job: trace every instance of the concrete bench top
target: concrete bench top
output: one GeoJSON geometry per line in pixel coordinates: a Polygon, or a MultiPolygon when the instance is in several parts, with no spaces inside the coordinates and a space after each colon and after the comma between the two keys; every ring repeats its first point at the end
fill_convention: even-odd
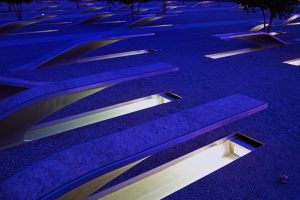
{"type": "Polygon", "coordinates": [[[55,50],[29,63],[24,65],[14,67],[9,69],[9,71],[13,71],[35,69],[42,66],[53,65],[63,63],[71,60],[75,60],[88,52],[115,42],[126,39],[139,37],[150,36],[156,35],[153,33],[148,33],[144,34],[140,34],[128,35],[112,37],[95,36],[86,37],[82,39],[76,40],[63,47],[55,49],[55,50]]]}
{"type": "Polygon", "coordinates": [[[39,87],[35,87],[22,92],[8,98],[0,102],[0,120],[8,116],[12,113],[25,107],[28,105],[33,104],[43,99],[48,98],[52,96],[59,95],[63,95],[93,88],[111,85],[126,81],[132,80],[149,76],[151,76],[179,70],[178,68],[168,64],[164,63],[156,63],[143,66],[137,67],[128,68],[115,71],[102,73],[84,77],[77,78],[69,80],[46,84],[39,87]]]}
{"type": "MultiPolygon", "coordinates": [[[[42,198],[49,199],[54,199],[68,191],[73,189],[78,186],[110,171],[117,169],[130,163],[148,156],[174,145],[180,143],[251,115],[267,108],[267,103],[242,95],[233,95],[164,117],[124,130],[103,136],[84,143],[78,140],[78,145],[71,147],[59,152],[42,157],[35,161],[30,163],[26,162],[32,158],[22,158],[24,163],[24,167],[18,167],[17,171],[3,181],[0,186],[0,194],[3,195],[1,199],[8,197],[15,199],[38,199],[42,198]]],[[[39,139],[32,145],[28,149],[28,145],[20,145],[16,153],[13,148],[5,150],[5,155],[11,151],[10,158],[13,160],[18,158],[17,152],[23,151],[31,152],[40,151],[38,147],[39,139]],[[16,155],[15,159],[12,155],[16,155]]],[[[90,131],[100,131],[95,124],[86,127],[73,130],[64,136],[66,140],[87,129],[90,131]]],[[[2,167],[13,171],[14,166],[4,162],[2,167]]]]}

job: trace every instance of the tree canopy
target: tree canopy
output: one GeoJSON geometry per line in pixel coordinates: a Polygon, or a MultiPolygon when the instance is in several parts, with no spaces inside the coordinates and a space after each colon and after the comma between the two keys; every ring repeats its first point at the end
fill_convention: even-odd
{"type": "Polygon", "coordinates": [[[246,11],[251,12],[255,12],[257,8],[261,10],[264,16],[264,23],[266,28],[266,13],[269,13],[269,25],[268,32],[270,32],[272,24],[273,24],[273,19],[277,17],[283,17],[295,11],[297,4],[299,3],[298,0],[234,0],[243,7],[246,11]]]}
{"type": "Polygon", "coordinates": [[[0,2],[2,2],[8,4],[9,7],[13,9],[12,10],[16,13],[18,20],[22,20],[22,4],[25,3],[30,3],[34,1],[32,0],[0,0],[0,2]]]}

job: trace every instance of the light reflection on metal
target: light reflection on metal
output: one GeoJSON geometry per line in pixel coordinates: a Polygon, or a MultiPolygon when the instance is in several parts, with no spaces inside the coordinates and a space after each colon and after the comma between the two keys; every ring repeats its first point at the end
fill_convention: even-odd
{"type": "Polygon", "coordinates": [[[11,22],[4,24],[0,26],[0,34],[8,33],[16,30],[20,28],[28,26],[40,22],[39,20],[31,20],[27,21],[23,21],[11,22]]]}
{"type": "Polygon", "coordinates": [[[60,31],[58,29],[54,29],[52,30],[48,30],[34,31],[26,32],[14,33],[9,34],[11,35],[18,35],[31,34],[46,33],[55,32],[60,31]]]}
{"type": "Polygon", "coordinates": [[[126,102],[103,108],[98,109],[91,111],[68,117],[61,119],[49,122],[42,123],[35,126],[25,134],[24,141],[30,141],[61,133],[67,131],[71,130],[96,123],[135,112],[163,104],[168,103],[179,97],[170,93],[163,93],[149,96],[142,98],[126,102]]]}
{"type": "Polygon", "coordinates": [[[214,6],[217,4],[213,1],[203,1],[199,2],[193,5],[192,7],[207,7],[214,6]]]}
{"type": "Polygon", "coordinates": [[[221,58],[233,56],[247,53],[258,51],[261,49],[259,48],[244,48],[246,49],[242,49],[231,51],[219,53],[207,55],[204,56],[206,57],[214,59],[219,59],[221,58]]]}
{"type": "Polygon", "coordinates": [[[122,23],[126,23],[126,21],[120,21],[122,20],[118,21],[113,21],[101,22],[97,22],[92,24],[111,24],[122,23]]]}
{"type": "Polygon", "coordinates": [[[91,7],[89,8],[88,8],[80,12],[82,14],[93,12],[103,9],[105,7],[91,7]]]}
{"type": "Polygon", "coordinates": [[[139,50],[124,52],[111,54],[98,56],[83,58],[82,58],[75,62],[76,63],[81,63],[95,61],[104,60],[108,59],[119,58],[124,57],[137,55],[156,52],[159,50],[151,49],[146,49],[144,50],[139,50]]]}
{"type": "MultiPolygon", "coordinates": [[[[256,26],[249,30],[252,32],[259,31],[263,29],[264,28],[264,24],[260,24],[256,26]]],[[[266,27],[270,26],[268,25],[270,24],[266,24],[266,27]]]]}
{"type": "Polygon", "coordinates": [[[46,25],[51,25],[64,24],[72,24],[72,22],[70,21],[67,21],[63,22],[57,22],[49,23],[45,23],[37,24],[40,26],[45,25],[48,26],[46,25]]]}
{"type": "Polygon", "coordinates": [[[165,17],[166,16],[153,16],[151,17],[146,17],[138,20],[129,25],[129,28],[140,27],[144,25],[153,21],[155,21],[165,17]]]}
{"type": "Polygon", "coordinates": [[[101,13],[99,14],[95,14],[97,15],[90,16],[78,22],[79,25],[81,25],[93,23],[99,20],[103,20],[103,19],[116,15],[112,13],[101,13]]]}
{"type": "Polygon", "coordinates": [[[139,28],[153,28],[166,27],[175,26],[172,24],[164,24],[160,25],[156,25],[148,26],[143,26],[139,28]]]}
{"type": "Polygon", "coordinates": [[[101,199],[105,200],[116,199],[161,199],[204,177],[248,154],[262,145],[260,143],[240,134],[236,134],[233,136],[228,138],[224,138],[169,162],[126,181],[116,185],[101,192],[95,194],[88,199],[90,200],[101,199]]]}
{"type": "Polygon", "coordinates": [[[247,48],[231,51],[218,53],[214,54],[206,55],[205,56],[213,59],[217,59],[236,55],[257,51],[280,46],[286,45],[286,43],[278,38],[273,35],[275,34],[271,34],[262,32],[257,32],[255,33],[251,33],[233,34],[230,33],[228,34],[215,35],[221,37],[221,39],[228,40],[234,39],[245,40],[256,44],[257,47],[251,48],[247,48]]]}
{"type": "Polygon", "coordinates": [[[294,22],[296,23],[292,23],[286,24],[289,26],[293,26],[300,25],[300,22],[294,22]]]}
{"type": "Polygon", "coordinates": [[[289,25],[296,24],[294,21],[300,17],[300,14],[296,14],[292,16],[282,23],[285,25],[289,25]]]}
{"type": "Polygon", "coordinates": [[[290,61],[286,61],[283,63],[295,66],[300,66],[300,58],[296,58],[298,59],[288,60],[290,61]]]}
{"type": "Polygon", "coordinates": [[[35,16],[30,19],[36,20],[34,19],[49,19],[57,17],[57,15],[50,15],[40,14],[42,15],[35,16]]]}

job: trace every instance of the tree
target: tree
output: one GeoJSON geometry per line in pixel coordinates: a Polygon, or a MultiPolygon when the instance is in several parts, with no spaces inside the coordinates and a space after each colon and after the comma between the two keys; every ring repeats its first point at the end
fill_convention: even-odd
{"type": "Polygon", "coordinates": [[[140,9],[141,3],[148,1],[149,0],[120,0],[118,1],[124,4],[129,6],[131,10],[131,16],[134,17],[135,12],[138,16],[140,12],[140,9]],[[137,11],[134,10],[135,6],[135,3],[138,2],[138,7],[137,11]]]}
{"type": "Polygon", "coordinates": [[[167,9],[167,0],[161,0],[162,6],[162,12],[165,13],[166,13],[167,9]]]}
{"type": "Polygon", "coordinates": [[[298,0],[265,0],[266,2],[266,6],[268,10],[270,13],[270,18],[269,22],[268,31],[269,33],[271,31],[271,27],[273,23],[273,19],[277,17],[279,17],[281,18],[290,14],[295,11],[297,4],[299,3],[298,0]]]}
{"type": "Polygon", "coordinates": [[[130,7],[131,13],[132,18],[134,15],[134,5],[136,0],[120,0],[118,1],[130,7]]]}
{"type": "Polygon", "coordinates": [[[141,4],[146,2],[149,0],[138,0],[138,6],[137,15],[139,15],[140,11],[141,4]]]}
{"type": "Polygon", "coordinates": [[[9,8],[13,10],[15,13],[18,19],[18,20],[22,20],[22,14],[23,16],[22,8],[22,4],[24,3],[28,3],[26,4],[33,2],[33,0],[0,0],[0,2],[3,2],[7,4],[9,8]]]}
{"type": "Polygon", "coordinates": [[[288,15],[293,12],[294,12],[298,3],[298,0],[234,0],[239,4],[248,12],[256,12],[257,8],[261,10],[264,20],[264,31],[270,32],[273,24],[273,20],[277,17],[282,17],[288,15]],[[268,28],[266,31],[267,21],[267,15],[269,12],[269,21],[268,28]]]}

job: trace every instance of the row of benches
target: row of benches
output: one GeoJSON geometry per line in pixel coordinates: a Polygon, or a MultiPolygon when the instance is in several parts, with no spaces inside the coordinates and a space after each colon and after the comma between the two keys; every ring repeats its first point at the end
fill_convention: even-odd
{"type": "MultiPolygon", "coordinates": [[[[101,137],[87,143],[83,143],[55,154],[46,155],[41,159],[30,162],[30,167],[21,167],[15,175],[8,178],[1,183],[0,187],[3,198],[8,197],[37,199],[41,198],[50,199],[58,198],[65,195],[70,199],[75,198],[78,193],[85,198],[145,158],[155,153],[203,134],[228,124],[252,115],[267,108],[267,103],[242,95],[233,95],[171,115],[125,130],[101,137]],[[78,156],[90,161],[84,165],[78,160],[78,156]],[[56,176],[55,182],[49,181],[49,176],[56,176]],[[106,176],[110,177],[105,182],[102,178],[106,176]],[[52,162],[58,162],[59,165],[52,166],[52,162]],[[98,184],[90,184],[96,181],[98,184]]],[[[19,144],[18,151],[29,150],[24,140],[26,132],[46,117],[59,110],[94,93],[123,82],[150,76],[177,71],[177,67],[162,63],[124,69],[90,76],[52,83],[47,83],[3,77],[0,84],[15,87],[24,87],[23,91],[4,97],[0,103],[0,109],[1,147],[13,152],[15,148],[8,148],[9,146],[19,144]]],[[[65,136],[67,141],[74,134],[80,133],[81,129],[75,129],[65,136]]],[[[91,131],[99,131],[96,125],[92,124],[85,127],[91,131]]],[[[30,158],[23,158],[24,164],[28,165],[30,158]]],[[[31,151],[35,151],[34,145],[30,147],[31,151]]],[[[38,145],[39,139],[34,144],[38,145]]]]}
{"type": "MultiPolygon", "coordinates": [[[[35,16],[28,20],[22,21],[11,22],[4,24],[3,23],[0,27],[0,34],[5,34],[13,32],[21,28],[26,27],[33,24],[42,23],[55,20],[63,19],[65,18],[64,16],[54,15],[37,15],[39,16],[35,16]]],[[[118,15],[123,14],[120,12],[101,12],[99,13],[90,15],[82,17],[78,15],[75,15],[81,18],[84,18],[74,23],[77,25],[83,25],[87,24],[94,23],[99,20],[118,15]]],[[[138,20],[128,25],[129,28],[138,27],[146,24],[153,21],[166,17],[166,15],[161,15],[161,11],[159,11],[158,14],[159,15],[153,14],[153,16],[148,16],[138,20]]],[[[103,8],[103,7],[96,6],[92,6],[78,13],[89,13],[92,11],[97,11],[103,8]]],[[[118,10],[117,11],[125,8],[127,6],[122,6],[114,10],[118,10]]],[[[173,7],[168,6],[167,8],[170,9],[178,8],[174,6],[173,7]]],[[[149,9],[140,9],[139,13],[140,12],[146,11],[149,9]]]]}
{"type": "MultiPolygon", "coordinates": [[[[4,162],[5,167],[13,172],[0,183],[0,199],[12,198],[17,199],[56,199],[61,198],[65,199],[86,198],[144,159],[156,153],[173,146],[209,132],[262,111],[268,107],[268,103],[244,95],[236,94],[169,115],[143,124],[103,136],[87,142],[76,141],[76,145],[66,148],[62,152],[42,153],[37,160],[27,157],[20,159],[18,166],[12,166],[4,162]]],[[[113,86],[124,82],[177,71],[178,67],[164,63],[153,64],[107,72],[58,82],[43,82],[7,77],[0,77],[0,85],[5,87],[0,100],[0,147],[6,155],[15,155],[21,152],[33,152],[41,150],[37,147],[46,144],[39,140],[29,143],[24,142],[27,132],[48,116],[62,109],[91,95],[113,86]]],[[[113,38],[97,38],[77,41],[66,47],[57,50],[25,66],[18,67],[11,70],[34,69],[45,66],[57,65],[65,61],[77,59],[85,53],[99,47],[128,38],[140,37],[141,35],[113,38]]],[[[76,134],[83,132],[82,128],[76,128],[62,135],[65,141],[72,140],[76,134]]],[[[92,132],[100,132],[96,124],[85,125],[85,130],[92,132]]],[[[274,38],[267,34],[261,35],[274,42],[274,38]]],[[[243,35],[241,39],[253,37],[243,35]]],[[[50,145],[56,146],[49,140],[50,145]]]]}

